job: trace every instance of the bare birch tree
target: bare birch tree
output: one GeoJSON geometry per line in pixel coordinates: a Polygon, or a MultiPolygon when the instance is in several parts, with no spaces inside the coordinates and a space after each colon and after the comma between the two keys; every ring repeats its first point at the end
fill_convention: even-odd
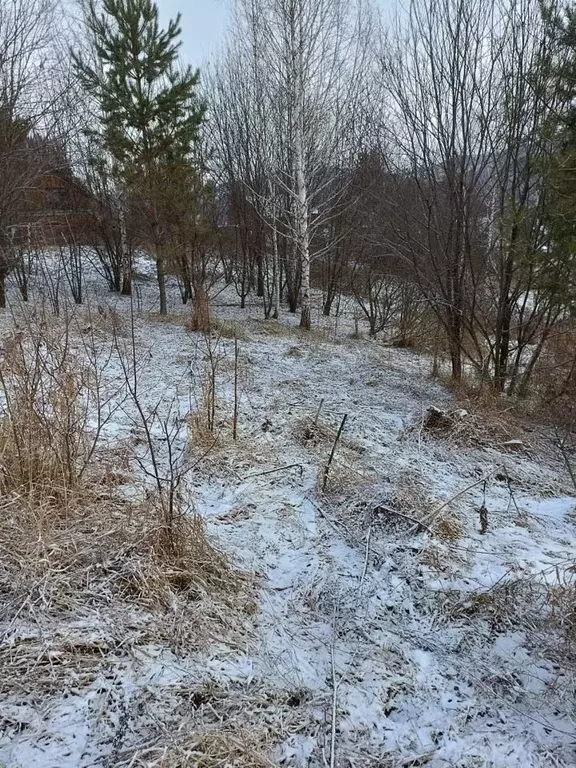
{"type": "Polygon", "coordinates": [[[311,325],[311,263],[315,255],[311,249],[315,231],[324,228],[333,210],[334,199],[342,194],[342,187],[336,183],[336,169],[352,165],[359,145],[354,141],[355,109],[362,92],[361,81],[367,54],[368,13],[363,5],[337,0],[238,0],[236,7],[236,36],[216,77],[221,94],[225,92],[234,103],[228,125],[219,132],[221,162],[231,165],[230,135],[238,136],[241,121],[247,128],[242,141],[235,149],[241,182],[249,189],[254,206],[268,223],[273,254],[280,235],[284,239],[288,256],[286,269],[297,267],[300,275],[301,327],[309,329],[311,325]]]}

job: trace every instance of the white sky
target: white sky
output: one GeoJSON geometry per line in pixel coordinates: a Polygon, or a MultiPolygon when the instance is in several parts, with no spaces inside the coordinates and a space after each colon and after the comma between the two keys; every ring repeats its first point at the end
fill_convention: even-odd
{"type": "Polygon", "coordinates": [[[223,41],[229,12],[230,0],[156,0],[161,16],[161,22],[165,25],[169,19],[175,17],[178,11],[181,15],[182,37],[181,55],[184,62],[196,67],[200,66],[215,55],[223,41]]]}
{"type": "MultiPolygon", "coordinates": [[[[229,16],[232,0],[156,0],[161,16],[162,23],[166,24],[169,18],[173,18],[179,11],[181,15],[182,37],[181,55],[184,62],[196,67],[200,67],[217,53],[223,42],[229,16]]],[[[395,0],[376,0],[376,4],[383,9],[388,9],[395,4],[395,0]]]]}

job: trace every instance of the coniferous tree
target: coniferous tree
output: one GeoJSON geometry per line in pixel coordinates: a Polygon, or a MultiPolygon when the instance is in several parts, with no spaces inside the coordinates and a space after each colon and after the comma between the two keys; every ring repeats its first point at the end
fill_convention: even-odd
{"type": "Polygon", "coordinates": [[[74,61],[81,83],[98,107],[99,126],[98,130],[102,151],[110,156],[115,175],[124,192],[140,202],[148,223],[157,266],[161,313],[166,314],[165,255],[166,230],[160,211],[171,169],[192,162],[192,152],[206,109],[196,94],[200,74],[189,67],[180,68],[178,58],[180,27],[180,17],[170,21],[166,29],[160,29],[157,5],[150,0],[103,0],[101,12],[93,0],[89,0],[85,14],[90,46],[90,56],[74,53],[74,61]]]}
{"type": "Polygon", "coordinates": [[[547,259],[562,265],[562,269],[548,270],[549,290],[561,294],[568,303],[575,299],[576,249],[576,4],[561,5],[556,2],[542,2],[542,14],[553,44],[546,63],[550,73],[550,87],[556,98],[556,107],[553,111],[549,124],[549,133],[554,150],[545,177],[550,199],[547,214],[547,221],[554,247],[547,259]],[[551,280],[550,275],[557,275],[557,279],[551,280]]]}

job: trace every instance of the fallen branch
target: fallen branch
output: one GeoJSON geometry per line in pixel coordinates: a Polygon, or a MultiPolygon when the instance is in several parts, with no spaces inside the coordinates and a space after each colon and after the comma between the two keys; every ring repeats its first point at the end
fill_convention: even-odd
{"type": "Polygon", "coordinates": [[[320,415],[324,402],[324,398],[321,399],[321,400],[315,416],[313,424],[316,426],[318,422],[320,415]]]}
{"type": "MultiPolygon", "coordinates": [[[[443,510],[452,503],[459,498],[474,488],[486,482],[491,477],[492,473],[491,473],[463,489],[457,493],[434,510],[428,515],[423,518],[429,526],[443,510]]],[[[419,525],[423,524],[421,521],[419,525]]]]}
{"type": "Polygon", "coordinates": [[[286,465],[273,469],[247,475],[243,480],[245,480],[274,473],[293,468],[298,467],[300,470],[300,476],[303,472],[303,468],[302,464],[298,463],[294,463],[292,464],[286,465]]]}
{"type": "Polygon", "coordinates": [[[336,732],[337,710],[337,701],[338,681],[336,676],[335,659],[335,654],[334,650],[336,631],[337,607],[335,604],[334,611],[331,648],[331,666],[333,693],[332,702],[331,744],[330,747],[330,768],[335,768],[336,762],[336,732]]]}
{"type": "Polygon", "coordinates": [[[371,521],[367,533],[365,555],[363,568],[358,589],[359,593],[361,590],[367,573],[370,551],[370,547],[372,532],[372,523],[371,521]]]}
{"type": "Polygon", "coordinates": [[[431,534],[435,533],[430,527],[417,518],[407,514],[398,511],[392,508],[382,504],[380,504],[375,507],[374,512],[384,511],[402,518],[414,523],[419,527],[416,530],[422,529],[426,531],[431,534]]]}

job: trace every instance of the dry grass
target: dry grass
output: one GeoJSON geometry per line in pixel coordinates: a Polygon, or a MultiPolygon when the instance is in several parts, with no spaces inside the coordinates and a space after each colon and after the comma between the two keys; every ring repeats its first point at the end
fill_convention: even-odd
{"type": "Polygon", "coordinates": [[[434,527],[434,532],[439,539],[453,544],[461,538],[463,530],[462,522],[454,515],[445,514],[437,518],[434,527]]]}
{"type": "Polygon", "coordinates": [[[304,345],[331,342],[335,341],[333,337],[327,330],[317,327],[313,327],[308,331],[301,329],[299,325],[286,324],[276,320],[263,320],[258,322],[257,329],[264,335],[278,337],[298,339],[304,345]]]}
{"type": "Polygon", "coordinates": [[[4,620],[38,606],[51,614],[68,613],[84,603],[107,602],[116,598],[129,600],[150,609],[170,607],[175,596],[182,595],[188,600],[198,600],[204,595],[221,595],[223,599],[240,591],[243,580],[227,563],[224,558],[206,539],[201,519],[193,515],[179,515],[167,529],[160,506],[152,499],[135,506],[124,503],[99,489],[86,486],[69,496],[66,515],[55,516],[50,505],[41,507],[14,496],[3,505],[0,529],[0,546],[4,554],[0,564],[0,583],[4,592],[3,615],[4,620]],[[104,582],[106,587],[102,594],[98,593],[104,582]]]}
{"type": "Polygon", "coordinates": [[[296,358],[302,358],[304,353],[301,347],[297,346],[291,346],[285,353],[287,357],[296,358]]]}
{"type": "Polygon", "coordinates": [[[423,547],[418,556],[419,562],[428,568],[440,577],[444,577],[454,571],[454,559],[451,553],[447,552],[445,547],[436,542],[432,542],[427,546],[423,547]]]}
{"type": "Polygon", "coordinates": [[[394,482],[392,491],[388,500],[388,505],[406,514],[414,514],[419,518],[424,516],[431,508],[432,504],[429,491],[422,477],[418,472],[411,470],[404,470],[398,474],[394,482]]]}
{"type": "MultiPolygon", "coordinates": [[[[338,426],[333,426],[327,423],[324,419],[320,418],[305,417],[295,421],[293,429],[293,435],[298,444],[308,448],[325,450],[330,449],[336,437],[338,430],[338,426]]],[[[338,444],[338,449],[358,455],[365,452],[364,446],[346,435],[346,430],[345,428],[338,444]]]]}
{"type": "Polygon", "coordinates": [[[299,444],[308,447],[315,448],[321,446],[330,446],[334,441],[337,433],[337,429],[335,429],[320,419],[316,420],[309,418],[302,418],[295,422],[293,432],[295,438],[299,444]]]}
{"type": "Polygon", "coordinates": [[[576,563],[561,570],[556,569],[554,573],[554,580],[548,583],[546,591],[546,602],[550,616],[550,620],[556,629],[560,631],[564,641],[563,655],[572,659],[576,668],[576,563]]]}
{"type": "Polygon", "coordinates": [[[241,768],[272,768],[278,766],[273,757],[275,747],[292,735],[307,732],[313,702],[305,691],[281,691],[253,681],[248,690],[242,685],[223,686],[215,683],[194,686],[187,682],[164,690],[164,698],[159,698],[152,692],[143,696],[137,705],[151,712],[157,723],[157,737],[149,747],[126,752],[125,765],[142,768],[178,768],[185,767],[222,768],[226,766],[241,768]]]}
{"type": "Polygon", "coordinates": [[[208,450],[215,449],[221,446],[224,436],[225,431],[231,431],[231,427],[227,430],[224,429],[224,424],[218,419],[218,405],[215,406],[216,421],[211,429],[210,424],[210,419],[207,414],[207,406],[203,403],[200,409],[189,412],[187,419],[188,423],[190,451],[195,454],[202,453],[208,450]]]}
{"type": "Polygon", "coordinates": [[[130,477],[129,464],[98,442],[98,430],[91,427],[102,403],[98,398],[95,367],[97,358],[75,356],[69,326],[48,322],[12,332],[4,341],[4,361],[0,376],[5,405],[0,421],[0,445],[2,468],[0,510],[0,632],[2,637],[0,694],[22,693],[22,679],[26,694],[32,697],[90,683],[99,669],[127,654],[130,649],[150,642],[189,651],[206,645],[213,634],[223,637],[242,626],[242,616],[254,610],[249,584],[207,540],[201,518],[176,504],[167,518],[165,500],[154,493],[138,504],[126,502],[120,488],[127,483],[144,493],[144,478],[130,477]]]}
{"type": "Polygon", "coordinates": [[[333,500],[342,497],[348,498],[357,496],[359,488],[366,484],[367,479],[361,472],[357,470],[344,458],[340,457],[336,457],[331,464],[325,489],[323,491],[325,468],[325,463],[319,467],[317,479],[317,490],[333,500]]]}
{"type": "Polygon", "coordinates": [[[562,568],[553,568],[535,575],[519,578],[509,577],[500,581],[491,589],[469,593],[454,590],[441,593],[442,611],[452,620],[482,619],[496,633],[518,629],[525,632],[531,644],[538,649],[539,656],[552,660],[562,670],[569,670],[571,674],[576,674],[576,563],[562,568]]]}
{"type": "Polygon", "coordinates": [[[126,320],[122,315],[115,307],[104,304],[98,304],[95,309],[91,306],[85,314],[82,330],[85,334],[93,331],[109,335],[123,335],[127,330],[126,320]]]}
{"type": "Polygon", "coordinates": [[[240,341],[251,341],[250,337],[243,326],[236,321],[232,320],[213,318],[212,321],[212,331],[222,338],[231,339],[236,339],[240,341]]]}
{"type": "Polygon", "coordinates": [[[97,374],[90,362],[72,352],[69,326],[53,326],[32,321],[26,328],[12,331],[3,339],[3,357],[0,373],[0,390],[3,401],[3,415],[0,421],[0,484],[4,494],[16,493],[27,495],[41,505],[46,502],[65,507],[67,494],[74,488],[91,459],[95,437],[88,432],[87,426],[95,398],[97,374]]]}
{"type": "Polygon", "coordinates": [[[2,598],[0,620],[2,678],[0,694],[5,701],[14,696],[23,701],[59,695],[72,687],[80,690],[123,661],[126,665],[135,652],[151,644],[183,657],[209,647],[213,638],[234,638],[237,645],[245,639],[244,623],[255,610],[249,581],[229,566],[225,559],[206,539],[201,521],[197,517],[183,518],[168,532],[154,504],[147,503],[133,508],[112,498],[104,499],[86,487],[69,501],[66,519],[55,519],[50,509],[32,507],[15,498],[0,511],[0,593],[2,598]]]}
{"type": "Polygon", "coordinates": [[[151,763],[147,761],[144,765],[159,768],[183,768],[187,766],[198,768],[223,768],[228,765],[237,768],[273,768],[274,764],[266,755],[266,732],[259,733],[257,729],[237,729],[226,726],[217,730],[209,730],[193,735],[180,744],[167,748],[159,758],[151,763]]]}
{"type": "Polygon", "coordinates": [[[471,447],[476,446],[497,448],[508,450],[508,444],[518,444],[521,450],[530,449],[531,445],[527,439],[525,429],[510,407],[503,404],[499,399],[478,395],[473,398],[468,391],[466,397],[461,391],[458,397],[459,407],[447,410],[430,407],[421,421],[409,428],[408,432],[424,436],[428,435],[438,439],[448,439],[460,445],[471,447]]]}
{"type": "Polygon", "coordinates": [[[162,325],[173,325],[188,328],[189,319],[189,315],[187,314],[172,313],[162,314],[158,312],[142,312],[141,314],[144,319],[149,322],[153,322],[162,325]]]}

